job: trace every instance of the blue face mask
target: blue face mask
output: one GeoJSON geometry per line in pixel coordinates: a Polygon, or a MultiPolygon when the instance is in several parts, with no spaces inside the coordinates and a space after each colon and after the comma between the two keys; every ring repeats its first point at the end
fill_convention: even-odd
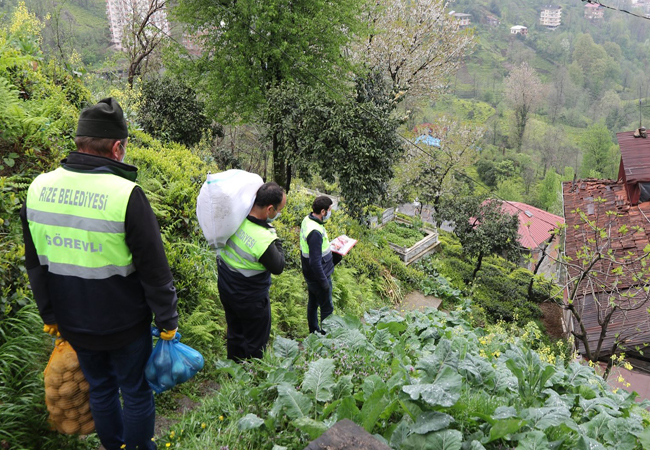
{"type": "Polygon", "coordinates": [[[331,216],[331,210],[328,210],[327,214],[323,217],[322,221],[324,222],[328,220],[331,216]]]}
{"type": "Polygon", "coordinates": [[[273,222],[281,216],[281,213],[278,212],[273,218],[267,217],[266,222],[269,223],[273,222]]]}

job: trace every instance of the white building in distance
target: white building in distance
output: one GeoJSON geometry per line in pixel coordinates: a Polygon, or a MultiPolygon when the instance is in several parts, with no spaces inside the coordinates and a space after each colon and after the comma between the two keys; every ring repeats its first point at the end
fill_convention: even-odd
{"type": "Polygon", "coordinates": [[[510,28],[510,33],[513,34],[520,34],[526,36],[528,33],[528,28],[524,26],[519,25],[515,25],[510,28]]]}
{"type": "Polygon", "coordinates": [[[540,24],[548,29],[554,30],[561,25],[561,14],[562,10],[561,6],[547,5],[542,8],[540,16],[540,24]]]}

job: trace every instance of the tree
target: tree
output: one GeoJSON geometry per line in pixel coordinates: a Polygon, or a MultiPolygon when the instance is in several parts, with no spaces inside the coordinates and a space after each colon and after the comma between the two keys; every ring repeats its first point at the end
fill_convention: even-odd
{"type": "Polygon", "coordinates": [[[210,123],[204,113],[203,103],[197,99],[197,94],[191,87],[181,81],[171,77],[162,77],[144,81],[142,85],[142,97],[139,109],[138,119],[145,131],[155,137],[161,139],[168,139],[188,145],[199,143],[203,133],[209,128],[210,123]]]}
{"type": "Polygon", "coordinates": [[[563,128],[558,126],[551,126],[539,121],[534,120],[530,122],[525,135],[524,146],[532,150],[534,154],[539,156],[539,162],[541,163],[542,171],[541,177],[545,177],[548,170],[553,167],[557,167],[566,139],[565,133],[563,128]]]}
{"type": "Polygon", "coordinates": [[[570,84],[570,79],[566,67],[561,67],[556,71],[550,91],[547,97],[547,105],[549,109],[549,113],[551,118],[551,123],[554,124],[566,102],[566,89],[569,82],[570,84]]]}
{"type": "Polygon", "coordinates": [[[456,20],[448,14],[446,0],[388,0],[380,2],[366,2],[366,8],[362,13],[363,20],[370,26],[370,32],[352,46],[354,58],[370,71],[377,71],[390,80],[393,100],[397,101],[406,94],[431,100],[447,89],[447,82],[456,72],[465,54],[473,48],[474,39],[472,30],[461,30],[456,20]]]}
{"type": "MultiPolygon", "coordinates": [[[[578,208],[566,215],[566,254],[561,261],[565,276],[565,293],[559,293],[554,300],[570,313],[576,326],[571,332],[576,339],[582,353],[589,361],[597,361],[605,355],[613,355],[626,349],[640,351],[646,344],[649,335],[650,317],[648,310],[650,303],[650,244],[643,249],[627,246],[628,241],[639,239],[633,236],[646,236],[644,229],[623,218],[630,215],[607,211],[605,199],[595,197],[586,212],[578,208]]],[[[611,367],[612,358],[608,358],[608,367],[606,375],[611,367]]]]}
{"type": "Polygon", "coordinates": [[[543,97],[543,86],[534,69],[525,62],[513,69],[505,80],[506,100],[514,110],[515,128],[515,147],[520,150],[526,126],[532,112],[533,113],[540,103],[543,97]]]}
{"type": "Polygon", "coordinates": [[[589,127],[583,135],[581,141],[581,147],[583,151],[583,159],[581,169],[581,173],[583,177],[588,177],[594,175],[597,177],[604,177],[613,176],[615,167],[612,157],[612,147],[613,145],[609,131],[603,123],[599,123],[589,127]]]}
{"type": "Polygon", "coordinates": [[[348,213],[361,220],[364,207],[378,202],[386,193],[389,181],[393,174],[394,163],[404,150],[396,130],[401,121],[392,116],[392,107],[379,76],[356,80],[356,98],[333,99],[321,88],[308,88],[301,85],[285,84],[269,92],[266,122],[275,125],[268,132],[275,137],[282,157],[293,161],[296,168],[305,178],[315,171],[327,181],[338,181],[348,213]]]}
{"type": "Polygon", "coordinates": [[[128,54],[129,65],[127,73],[127,79],[129,86],[133,86],[134,79],[142,74],[143,68],[150,56],[169,35],[168,24],[166,10],[167,0],[125,0],[129,16],[123,34],[122,44],[128,54]]]}
{"type": "MultiPolygon", "coordinates": [[[[284,82],[299,81],[306,87],[324,83],[337,90],[349,79],[344,71],[346,64],[341,51],[358,27],[357,14],[359,7],[359,0],[267,0],[178,0],[177,17],[186,24],[187,32],[198,37],[203,51],[202,56],[195,61],[184,59],[174,68],[206,94],[206,104],[209,114],[214,114],[218,121],[228,124],[258,119],[269,97],[269,92],[284,82]]],[[[277,136],[271,136],[274,180],[288,189],[292,163],[281,156],[277,136]]],[[[270,123],[270,128],[278,130],[277,123],[270,123]]]]}
{"type": "Polygon", "coordinates": [[[518,241],[519,220],[517,215],[511,215],[503,212],[500,201],[492,199],[484,200],[478,197],[464,197],[445,202],[441,207],[440,215],[442,219],[454,222],[454,233],[461,242],[464,254],[477,260],[472,276],[473,280],[480,269],[484,257],[493,254],[498,254],[512,261],[517,261],[520,254],[520,247],[518,241]]]}
{"type": "Polygon", "coordinates": [[[597,99],[612,81],[620,79],[620,65],[611,57],[607,53],[604,47],[595,43],[590,34],[582,34],[577,38],[573,53],[574,64],[576,64],[582,69],[582,73],[586,75],[584,78],[584,87],[589,90],[592,99],[597,99]]]}
{"type": "Polygon", "coordinates": [[[462,171],[465,167],[469,167],[476,159],[477,154],[476,147],[484,133],[484,129],[443,116],[435,120],[431,130],[431,136],[439,140],[439,146],[434,146],[421,143],[417,143],[418,149],[411,146],[407,147],[407,156],[404,162],[408,167],[406,174],[405,183],[415,188],[419,198],[423,202],[437,206],[443,196],[452,193],[453,180],[455,172],[462,171]]]}
{"type": "Polygon", "coordinates": [[[561,189],[561,185],[560,176],[553,170],[549,170],[540,184],[537,190],[537,199],[536,203],[540,208],[555,214],[561,214],[561,199],[560,195],[561,189]]]}

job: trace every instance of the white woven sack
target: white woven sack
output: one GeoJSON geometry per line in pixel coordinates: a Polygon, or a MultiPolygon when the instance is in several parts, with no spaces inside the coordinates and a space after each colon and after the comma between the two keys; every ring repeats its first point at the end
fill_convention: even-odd
{"type": "Polygon", "coordinates": [[[233,235],[249,213],[253,205],[257,191],[263,184],[263,180],[259,175],[236,169],[233,169],[214,174],[208,174],[197,199],[197,206],[196,211],[199,223],[205,237],[211,247],[216,248],[223,248],[229,237],[233,235]]]}

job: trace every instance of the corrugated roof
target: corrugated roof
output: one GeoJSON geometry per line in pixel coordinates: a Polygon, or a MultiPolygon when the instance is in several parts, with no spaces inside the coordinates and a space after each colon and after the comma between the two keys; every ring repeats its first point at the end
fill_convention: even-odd
{"type": "Polygon", "coordinates": [[[642,182],[650,182],[650,137],[646,138],[634,138],[634,131],[629,131],[616,134],[619,143],[621,154],[621,164],[624,171],[626,183],[631,184],[642,182]]]}
{"type": "MultiPolygon", "coordinates": [[[[602,246],[604,251],[610,249],[618,260],[629,255],[629,268],[638,274],[643,269],[636,259],[644,254],[644,249],[650,242],[650,202],[632,206],[628,203],[624,185],[611,180],[586,179],[563,183],[564,213],[566,222],[565,253],[575,265],[568,265],[569,276],[576,278],[580,273],[578,254],[586,248],[592,248],[596,245],[602,246]],[[593,225],[607,230],[610,236],[599,240],[594,240],[593,225]],[[577,210],[581,210],[592,224],[585,223],[577,210]],[[621,227],[627,228],[630,232],[623,232],[621,227]],[[606,214],[607,210],[617,214],[606,214]],[[634,232],[634,227],[641,228],[634,232]]],[[[650,341],[650,317],[644,305],[645,296],[642,290],[629,298],[622,298],[617,294],[612,295],[615,285],[618,292],[635,293],[647,280],[640,280],[627,270],[621,276],[612,271],[616,266],[602,259],[591,268],[590,275],[581,283],[576,299],[577,310],[581,314],[589,337],[589,345],[594,350],[601,331],[600,321],[612,310],[607,297],[613,295],[617,302],[623,302],[629,311],[618,310],[612,317],[602,349],[605,355],[610,354],[617,333],[626,340],[627,349],[650,341]],[[639,309],[631,310],[638,305],[639,309]]],[[[578,331],[577,324],[574,319],[574,326],[578,331]]]]}
{"type": "Polygon", "coordinates": [[[529,249],[536,249],[551,236],[550,231],[557,228],[557,224],[563,224],[565,220],[561,217],[527,204],[519,202],[505,201],[502,204],[502,210],[510,214],[519,216],[519,241],[522,246],[529,249]]]}

